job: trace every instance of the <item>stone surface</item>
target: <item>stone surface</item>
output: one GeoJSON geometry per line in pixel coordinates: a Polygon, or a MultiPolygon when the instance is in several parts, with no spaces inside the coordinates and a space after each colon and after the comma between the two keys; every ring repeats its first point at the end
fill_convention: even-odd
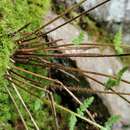
{"type": "MultiPolygon", "coordinates": [[[[123,42],[128,43],[130,43],[130,36],[129,38],[130,33],[129,29],[130,25],[130,0],[111,0],[111,1],[104,5],[94,10],[89,13],[93,19],[94,19],[98,22],[102,24],[103,23],[109,32],[114,33],[120,30],[119,29],[121,26],[123,29],[123,42]]],[[[104,1],[106,0],[87,0],[81,7],[85,10],[87,10],[99,3],[104,1]]],[[[71,5],[76,2],[78,2],[81,0],[68,0],[70,1],[62,0],[54,0],[57,1],[64,1],[69,5],[71,5]]]]}
{"type": "MultiPolygon", "coordinates": [[[[77,65],[80,69],[88,70],[102,73],[109,74],[113,75],[117,73],[123,66],[119,59],[117,58],[71,58],[76,61],[77,65]]],[[[120,130],[122,125],[126,124],[130,124],[130,104],[129,104],[118,96],[117,95],[113,95],[99,94],[99,95],[109,110],[109,112],[113,115],[119,115],[122,117],[121,120],[120,124],[116,125],[116,129],[115,127],[114,130],[120,130]]],[[[74,26],[70,24],[69,24],[47,35],[51,38],[56,40],[61,38],[64,40],[61,42],[56,43],[59,45],[61,44],[65,44],[73,40],[74,37],[78,36],[80,32],[80,28],[74,26]]],[[[76,53],[80,52],[91,53],[97,53],[104,54],[113,53],[115,52],[108,47],[103,50],[102,51],[98,49],[80,50],[74,50],[64,51],[64,53],[76,53]]],[[[129,92],[130,92],[130,85],[123,83],[120,84],[120,85],[116,87],[116,91],[129,92]]],[[[91,87],[96,90],[104,90],[104,87],[93,81],[94,80],[87,79],[90,83],[91,87]]],[[[51,29],[65,22],[64,19],[59,19],[59,20],[50,25],[51,26],[46,27],[46,31],[51,29]]],[[[107,78],[106,78],[99,76],[93,75],[89,75],[104,83],[107,81],[107,78]]],[[[130,73],[129,71],[125,72],[123,79],[130,80],[130,73]]],[[[56,15],[52,13],[50,13],[49,15],[48,13],[47,19],[49,20],[55,17],[56,15]]],[[[86,32],[85,33],[85,37],[84,42],[88,42],[88,36],[86,32]]],[[[130,97],[126,96],[125,97],[130,100],[130,97]]]]}
{"type": "MultiPolygon", "coordinates": [[[[107,23],[107,28],[110,32],[114,33],[118,31],[121,26],[123,29],[123,42],[128,43],[130,43],[130,36],[129,38],[130,33],[129,29],[130,25],[130,1],[128,0],[111,0],[109,3],[104,6],[100,7],[97,9],[96,9],[90,13],[93,18],[97,21],[102,23],[103,22],[107,23]]],[[[100,2],[104,1],[102,0],[89,0],[83,4],[82,7],[86,10],[87,10],[91,7],[99,3],[100,2]]],[[[76,0],[74,1],[78,2],[81,0],[76,0]]]]}

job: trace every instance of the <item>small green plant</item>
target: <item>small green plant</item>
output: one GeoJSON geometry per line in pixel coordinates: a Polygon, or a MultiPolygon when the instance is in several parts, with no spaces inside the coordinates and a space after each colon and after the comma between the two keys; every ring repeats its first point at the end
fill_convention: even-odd
{"type": "Polygon", "coordinates": [[[124,53],[122,46],[121,48],[122,40],[122,29],[120,27],[120,29],[116,34],[114,37],[113,44],[114,42],[115,49],[118,55],[119,54],[123,54],[123,51],[124,53]]]}
{"type": "Polygon", "coordinates": [[[82,30],[79,35],[72,40],[72,41],[74,45],[81,45],[84,40],[84,32],[82,30]]]}
{"type": "MultiPolygon", "coordinates": [[[[90,107],[90,106],[93,102],[94,101],[94,97],[91,97],[85,100],[84,101],[82,105],[81,104],[79,108],[77,108],[77,114],[81,115],[79,116],[84,116],[84,111],[85,113],[86,109],[90,107]]],[[[75,126],[76,126],[77,120],[76,116],[72,114],[70,117],[69,122],[69,130],[74,130],[75,126]]]]}
{"type": "Polygon", "coordinates": [[[121,80],[121,79],[123,75],[128,69],[129,68],[127,66],[123,68],[117,73],[116,78],[117,79],[109,78],[105,84],[106,88],[106,89],[110,89],[114,87],[114,86],[118,86],[120,84],[121,80]]]}

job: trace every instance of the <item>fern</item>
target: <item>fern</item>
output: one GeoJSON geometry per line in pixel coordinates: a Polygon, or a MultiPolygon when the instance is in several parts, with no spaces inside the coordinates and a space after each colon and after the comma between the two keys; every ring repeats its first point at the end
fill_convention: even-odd
{"type": "Polygon", "coordinates": [[[121,48],[122,38],[122,29],[120,29],[119,32],[117,32],[115,36],[113,41],[115,48],[115,49],[118,55],[119,54],[123,54],[123,49],[121,48]]]}
{"type": "Polygon", "coordinates": [[[85,100],[84,101],[82,105],[81,104],[79,108],[77,108],[77,113],[81,115],[81,111],[83,113],[82,116],[84,116],[84,112],[85,112],[87,108],[89,108],[92,103],[93,103],[94,99],[94,97],[91,97],[85,100]]]}
{"type": "MultiPolygon", "coordinates": [[[[85,112],[87,108],[89,108],[92,103],[93,103],[94,99],[94,97],[91,97],[85,100],[84,101],[82,105],[81,104],[79,108],[77,108],[77,112],[79,115],[84,116],[84,112],[85,112]]],[[[75,127],[77,122],[77,117],[76,119],[75,115],[72,114],[69,119],[69,130],[74,130],[75,127]]]]}
{"type": "Polygon", "coordinates": [[[77,120],[76,116],[72,114],[70,117],[69,122],[69,130],[74,130],[75,126],[76,126],[77,120]]]}
{"type": "Polygon", "coordinates": [[[72,41],[74,45],[80,45],[84,40],[84,32],[82,32],[84,31],[80,32],[79,36],[75,37],[72,41]]]}
{"type": "Polygon", "coordinates": [[[110,89],[115,86],[118,86],[120,83],[121,79],[123,75],[128,69],[127,65],[126,67],[123,68],[117,73],[116,78],[117,79],[109,78],[108,81],[105,83],[106,89],[110,89]]]}

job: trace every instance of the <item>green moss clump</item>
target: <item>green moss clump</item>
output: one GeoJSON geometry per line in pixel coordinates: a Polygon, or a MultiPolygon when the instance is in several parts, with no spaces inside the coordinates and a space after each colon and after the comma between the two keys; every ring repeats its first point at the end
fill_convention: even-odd
{"type": "MultiPolygon", "coordinates": [[[[50,6],[50,0],[8,0],[0,0],[0,127],[4,125],[1,124],[7,124],[4,126],[7,126],[9,120],[11,120],[11,113],[10,100],[7,93],[5,91],[4,85],[8,86],[8,82],[7,79],[6,81],[4,76],[7,70],[7,69],[11,68],[12,63],[10,61],[10,56],[13,55],[13,54],[17,48],[16,42],[14,41],[22,36],[21,34],[16,34],[15,39],[14,37],[10,37],[9,34],[14,32],[20,28],[28,23],[32,23],[25,29],[24,30],[25,32],[29,32],[40,26],[43,19],[42,16],[46,13],[50,6]]],[[[5,128],[6,127],[2,128],[5,129],[5,128]]]]}
{"type": "MultiPolygon", "coordinates": [[[[36,28],[40,26],[42,19],[43,14],[48,10],[50,4],[50,0],[44,0],[44,3],[42,0],[38,0],[34,2],[33,0],[15,0],[15,2],[14,2],[10,0],[4,0],[0,1],[0,10],[1,14],[0,23],[0,62],[0,77],[3,77],[4,73],[5,75],[6,70],[10,65],[9,60],[11,55],[12,55],[16,48],[16,44],[14,41],[14,39],[12,39],[7,35],[15,31],[24,25],[28,23],[31,23],[29,27],[25,30],[27,31],[31,31],[36,28]]],[[[3,78],[1,78],[0,81],[0,87],[3,80],[3,78]]],[[[16,37],[20,37],[19,35],[16,37]]]]}

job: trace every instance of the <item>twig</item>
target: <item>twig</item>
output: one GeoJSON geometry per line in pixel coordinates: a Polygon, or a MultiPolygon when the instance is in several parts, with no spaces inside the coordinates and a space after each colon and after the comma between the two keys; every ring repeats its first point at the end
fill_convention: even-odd
{"type": "MultiPolygon", "coordinates": [[[[94,90],[86,87],[89,87],[87,86],[83,88],[76,86],[78,87],[72,86],[68,86],[68,89],[73,92],[80,93],[82,93],[87,94],[85,93],[91,94],[89,93],[95,94],[99,93],[100,94],[115,94],[115,92],[109,91],[108,91],[94,90]]],[[[59,90],[63,90],[63,88],[62,88],[57,85],[53,85],[53,86],[48,87],[54,89],[59,90]]],[[[121,95],[125,95],[130,96],[130,93],[128,93],[116,91],[116,93],[117,93],[121,95]]]]}
{"type": "Polygon", "coordinates": [[[59,126],[57,118],[56,109],[54,103],[53,93],[52,95],[51,91],[49,95],[48,95],[51,102],[51,104],[52,108],[55,121],[56,130],[59,130],[59,126]]]}
{"type": "Polygon", "coordinates": [[[12,33],[8,34],[9,36],[13,37],[14,36],[19,32],[26,28],[30,25],[30,22],[26,24],[16,31],[12,33]]]}
{"type": "MultiPolygon", "coordinates": [[[[77,46],[75,45],[73,44],[75,43],[67,43],[60,45],[51,46],[50,48],[54,48],[65,47],[74,47],[72,46],[76,47],[74,46],[78,47],[80,47],[84,46],[82,47],[87,46],[85,47],[90,46],[94,46],[107,47],[114,47],[116,46],[112,43],[97,43],[93,42],[95,43],[91,42],[87,42],[85,43],[80,43],[82,44],[77,46]]],[[[130,48],[130,45],[120,45],[120,47],[126,48],[130,48]]]]}
{"type": "Polygon", "coordinates": [[[96,58],[101,58],[108,57],[106,58],[119,57],[130,57],[130,53],[118,54],[104,54],[90,53],[80,53],[66,54],[40,54],[30,53],[32,54],[24,53],[20,54],[22,55],[26,55],[40,57],[48,57],[61,58],[76,57],[81,57],[96,58]]]}

